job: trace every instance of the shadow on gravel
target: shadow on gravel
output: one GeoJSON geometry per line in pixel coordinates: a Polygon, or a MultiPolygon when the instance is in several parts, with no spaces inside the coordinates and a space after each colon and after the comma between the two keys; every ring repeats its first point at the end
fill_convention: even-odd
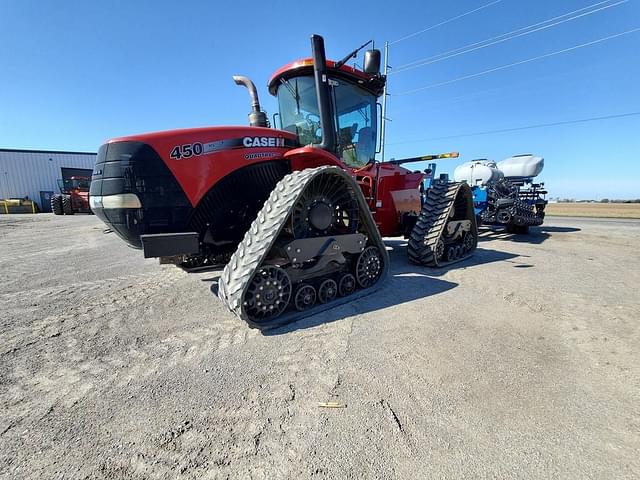
{"type": "Polygon", "coordinates": [[[387,281],[382,285],[380,289],[367,296],[357,299],[350,303],[338,306],[284,326],[261,332],[266,336],[273,336],[286,334],[291,332],[315,327],[353,316],[380,310],[415,300],[439,294],[456,287],[457,283],[432,278],[423,273],[401,273],[393,270],[387,281]]]}
{"type": "Polygon", "coordinates": [[[435,268],[421,267],[409,262],[407,254],[407,240],[391,240],[385,239],[385,244],[392,249],[388,251],[391,258],[393,274],[400,273],[410,273],[414,272],[423,273],[431,277],[445,275],[448,271],[512,259],[518,257],[527,257],[522,255],[483,248],[477,248],[472,257],[445,267],[439,268],[435,268]]]}
{"type": "Polygon", "coordinates": [[[486,227],[481,228],[479,234],[479,242],[490,240],[504,240],[512,242],[535,244],[540,244],[547,240],[552,234],[561,233],[569,233],[581,231],[581,228],[547,226],[543,226],[537,227],[530,227],[529,234],[512,234],[507,232],[506,229],[499,227],[490,228],[486,227]]]}
{"type": "MultiPolygon", "coordinates": [[[[413,301],[418,299],[440,294],[456,287],[457,283],[443,280],[436,278],[453,269],[460,269],[494,262],[503,261],[524,256],[488,249],[478,248],[473,256],[468,259],[443,268],[430,268],[417,266],[409,262],[406,249],[407,241],[396,239],[385,239],[384,243],[388,248],[391,264],[391,270],[388,280],[382,285],[380,289],[367,296],[356,299],[349,303],[337,306],[287,325],[262,332],[266,336],[282,335],[293,331],[316,327],[322,324],[334,322],[355,315],[367,313],[413,301]]],[[[211,271],[212,275],[201,280],[205,282],[212,282],[210,289],[212,293],[217,296],[219,276],[211,271]]]]}
{"type": "Polygon", "coordinates": [[[568,233],[581,231],[582,229],[575,227],[564,227],[550,226],[546,226],[542,225],[542,226],[536,228],[542,232],[561,233],[568,233]]]}
{"type": "Polygon", "coordinates": [[[379,290],[366,297],[358,299],[349,304],[336,307],[282,327],[263,332],[265,336],[279,335],[298,330],[315,327],[322,324],[337,321],[351,316],[379,310],[439,294],[457,287],[457,283],[439,279],[435,277],[444,275],[448,270],[465,268],[499,261],[503,261],[522,256],[515,254],[486,249],[478,248],[473,257],[444,268],[430,268],[417,266],[408,261],[406,248],[407,240],[385,239],[384,243],[389,249],[391,264],[390,278],[379,290]]]}

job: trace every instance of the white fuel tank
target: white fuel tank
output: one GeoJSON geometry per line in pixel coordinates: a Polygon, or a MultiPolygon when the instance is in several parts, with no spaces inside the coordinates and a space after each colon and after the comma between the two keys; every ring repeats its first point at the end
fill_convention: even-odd
{"type": "Polygon", "coordinates": [[[464,163],[455,168],[453,176],[456,182],[465,182],[471,186],[483,186],[498,181],[503,177],[503,173],[498,168],[494,161],[484,160],[476,160],[464,163]]]}
{"type": "Polygon", "coordinates": [[[530,178],[535,177],[542,172],[544,165],[544,158],[542,157],[527,154],[525,155],[517,155],[504,160],[498,163],[497,166],[503,173],[506,178],[530,178]]]}

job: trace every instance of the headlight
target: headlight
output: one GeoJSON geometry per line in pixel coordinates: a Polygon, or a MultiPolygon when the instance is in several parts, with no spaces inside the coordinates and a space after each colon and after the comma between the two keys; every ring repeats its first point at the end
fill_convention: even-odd
{"type": "Polygon", "coordinates": [[[93,209],[98,208],[102,208],[102,197],[100,196],[89,196],[89,200],[90,208],[93,209]]]}
{"type": "Polygon", "coordinates": [[[133,209],[142,208],[141,202],[135,194],[129,193],[125,194],[121,194],[102,196],[89,196],[90,208],[119,209],[126,209],[128,208],[133,209]]]}

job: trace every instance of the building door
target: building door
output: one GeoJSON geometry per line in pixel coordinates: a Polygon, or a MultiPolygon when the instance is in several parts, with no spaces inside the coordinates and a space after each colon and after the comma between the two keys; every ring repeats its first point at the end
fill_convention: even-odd
{"type": "Polygon", "coordinates": [[[47,212],[45,213],[51,212],[51,197],[53,196],[54,192],[50,191],[40,191],[40,208],[41,212],[47,212]]]}

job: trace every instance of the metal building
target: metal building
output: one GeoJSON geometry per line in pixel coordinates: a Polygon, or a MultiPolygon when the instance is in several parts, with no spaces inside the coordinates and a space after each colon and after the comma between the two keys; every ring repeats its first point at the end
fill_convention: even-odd
{"type": "Polygon", "coordinates": [[[78,152],[31,150],[0,149],[0,199],[17,198],[23,198],[27,197],[37,203],[41,211],[50,211],[50,196],[59,191],[58,179],[68,178],[72,176],[90,176],[96,160],[96,153],[90,152],[78,152]]]}

